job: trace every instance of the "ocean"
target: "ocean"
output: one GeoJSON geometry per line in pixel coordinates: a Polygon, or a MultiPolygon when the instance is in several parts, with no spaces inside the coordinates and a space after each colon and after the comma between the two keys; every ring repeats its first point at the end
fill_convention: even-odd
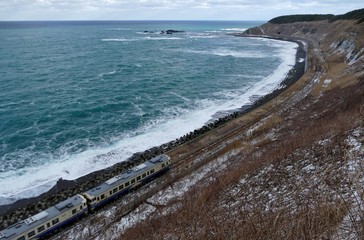
{"type": "Polygon", "coordinates": [[[251,103],[252,99],[267,94],[276,88],[294,64],[297,44],[267,39],[234,37],[228,33],[241,32],[250,27],[257,26],[263,22],[227,21],[73,21],[67,22],[0,22],[0,205],[9,204],[18,199],[36,196],[50,189],[59,178],[70,180],[125,160],[133,154],[175,139],[202,126],[212,119],[217,112],[235,109],[251,103]],[[184,31],[171,34],[161,33],[169,29],[184,31]]]}

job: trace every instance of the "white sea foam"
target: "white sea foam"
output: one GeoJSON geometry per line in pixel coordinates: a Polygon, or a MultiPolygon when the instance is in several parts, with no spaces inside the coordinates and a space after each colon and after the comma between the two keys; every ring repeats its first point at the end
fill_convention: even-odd
{"type": "Polygon", "coordinates": [[[212,38],[216,38],[220,37],[216,32],[208,31],[210,32],[198,33],[192,32],[188,34],[187,35],[188,38],[195,39],[202,39],[207,38],[205,39],[212,38]],[[214,33],[216,34],[213,34],[214,33]]]}
{"type": "Polygon", "coordinates": [[[149,122],[139,129],[134,132],[126,133],[114,144],[107,147],[95,147],[74,155],[67,155],[57,160],[42,166],[0,173],[0,205],[9,204],[20,198],[27,198],[36,196],[48,190],[61,178],[68,180],[72,180],[94,171],[100,170],[119,162],[124,161],[134,153],[168,142],[177,138],[204,125],[217,111],[225,111],[238,108],[246,104],[250,104],[250,97],[254,95],[263,95],[267,94],[277,87],[289,70],[295,61],[295,52],[298,44],[271,40],[264,40],[280,49],[280,57],[283,61],[278,68],[269,76],[251,86],[240,91],[226,92],[228,100],[202,99],[195,103],[195,108],[191,110],[170,108],[164,109],[165,116],[149,122]]]}
{"type": "Polygon", "coordinates": [[[179,98],[180,98],[186,102],[191,102],[191,100],[190,99],[183,96],[179,94],[174,92],[170,92],[171,94],[178,97],[179,98]]]}
{"type": "Polygon", "coordinates": [[[183,38],[178,37],[145,37],[142,39],[153,40],[179,40],[183,38]]]}
{"type": "Polygon", "coordinates": [[[225,29],[220,29],[223,31],[235,31],[242,32],[247,30],[247,28],[227,28],[225,29]]]}
{"type": "Polygon", "coordinates": [[[128,31],[132,29],[127,28],[109,28],[106,30],[111,31],[128,31]]]}
{"type": "Polygon", "coordinates": [[[192,35],[188,36],[188,38],[195,39],[206,39],[217,38],[220,36],[216,35],[192,35]]]}
{"type": "Polygon", "coordinates": [[[222,57],[229,56],[239,58],[264,58],[266,57],[268,53],[260,52],[252,50],[244,50],[246,51],[240,50],[236,50],[224,48],[216,48],[218,49],[210,50],[190,50],[192,49],[182,50],[182,51],[187,53],[200,54],[209,55],[224,56],[222,57]]]}
{"type": "Polygon", "coordinates": [[[136,41],[153,40],[179,40],[183,38],[177,37],[156,37],[146,36],[148,37],[132,38],[115,38],[105,39],[101,39],[101,41],[106,42],[132,42],[136,41]]]}
{"type": "Polygon", "coordinates": [[[138,41],[138,39],[128,38],[115,38],[111,39],[101,39],[101,41],[108,42],[125,42],[138,41]]]}
{"type": "Polygon", "coordinates": [[[296,43],[279,41],[278,40],[264,39],[270,42],[270,44],[274,45],[280,49],[279,56],[282,60],[282,62],[276,70],[270,75],[257,83],[247,92],[250,96],[255,94],[260,95],[265,95],[269,93],[276,88],[279,84],[284,78],[284,77],[292,67],[295,62],[295,54],[298,46],[296,43]]]}
{"type": "Polygon", "coordinates": [[[207,33],[220,33],[223,31],[216,30],[213,30],[209,31],[204,31],[207,33]]]}
{"type": "Polygon", "coordinates": [[[143,116],[145,113],[139,105],[133,102],[132,103],[132,104],[135,109],[134,114],[138,116],[143,116]]]}
{"type": "Polygon", "coordinates": [[[102,76],[112,75],[116,73],[116,70],[112,71],[104,73],[99,74],[98,77],[104,77],[102,76]]]}

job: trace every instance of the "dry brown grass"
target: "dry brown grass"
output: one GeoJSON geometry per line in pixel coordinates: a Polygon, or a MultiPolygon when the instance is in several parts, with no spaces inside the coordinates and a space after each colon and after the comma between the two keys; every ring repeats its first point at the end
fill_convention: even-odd
{"type": "MultiPolygon", "coordinates": [[[[231,166],[225,173],[203,188],[196,187],[183,197],[179,210],[162,216],[155,216],[122,234],[119,239],[341,239],[345,236],[354,236],[359,239],[363,238],[364,227],[363,195],[354,195],[351,187],[355,188],[358,193],[361,187],[356,180],[347,176],[343,168],[347,154],[345,142],[349,130],[363,126],[364,84],[362,80],[358,85],[342,89],[337,89],[328,92],[318,101],[308,99],[297,107],[297,114],[286,122],[285,126],[278,131],[279,140],[259,146],[259,151],[267,153],[260,156],[253,151],[230,160],[231,166]],[[316,167],[318,172],[303,173],[302,169],[309,163],[316,167]],[[273,189],[281,189],[281,192],[272,200],[268,194],[273,189]],[[319,140],[330,139],[327,145],[317,145],[319,140]],[[339,226],[345,222],[349,223],[344,230],[339,226]],[[242,178],[246,179],[247,185],[239,182],[242,178]],[[312,179],[316,179],[317,185],[313,184],[312,179]],[[269,170],[261,172],[267,166],[269,170]],[[355,204],[360,208],[352,208],[355,204]],[[289,165],[291,170],[287,171],[289,165]],[[233,190],[234,194],[229,193],[233,190]]],[[[264,134],[262,130],[258,134],[264,134]]],[[[237,143],[235,147],[242,145],[237,143]]]]}

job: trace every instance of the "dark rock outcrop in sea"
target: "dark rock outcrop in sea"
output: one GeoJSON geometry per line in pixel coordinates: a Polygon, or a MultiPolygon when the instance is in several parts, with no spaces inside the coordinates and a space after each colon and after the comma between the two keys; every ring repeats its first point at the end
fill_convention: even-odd
{"type": "Polygon", "coordinates": [[[173,30],[168,30],[167,29],[166,34],[181,33],[185,31],[173,30]]]}
{"type": "MultiPolygon", "coordinates": [[[[163,30],[158,33],[163,34],[169,34],[178,33],[182,33],[186,31],[174,30],[170,29],[168,30],[163,30]]],[[[156,32],[152,31],[144,31],[144,33],[148,33],[153,34],[156,32]]]]}

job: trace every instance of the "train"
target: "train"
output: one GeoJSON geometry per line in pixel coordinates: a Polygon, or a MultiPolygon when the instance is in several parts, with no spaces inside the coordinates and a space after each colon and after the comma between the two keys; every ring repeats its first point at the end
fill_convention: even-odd
{"type": "Polygon", "coordinates": [[[171,159],[168,155],[162,154],[150,159],[143,163],[116,176],[85,192],[78,194],[63,201],[43,211],[24,220],[18,222],[1,231],[0,232],[0,240],[20,240],[43,239],[65,226],[71,224],[84,216],[93,212],[119,197],[163,174],[170,168],[171,159]]]}

